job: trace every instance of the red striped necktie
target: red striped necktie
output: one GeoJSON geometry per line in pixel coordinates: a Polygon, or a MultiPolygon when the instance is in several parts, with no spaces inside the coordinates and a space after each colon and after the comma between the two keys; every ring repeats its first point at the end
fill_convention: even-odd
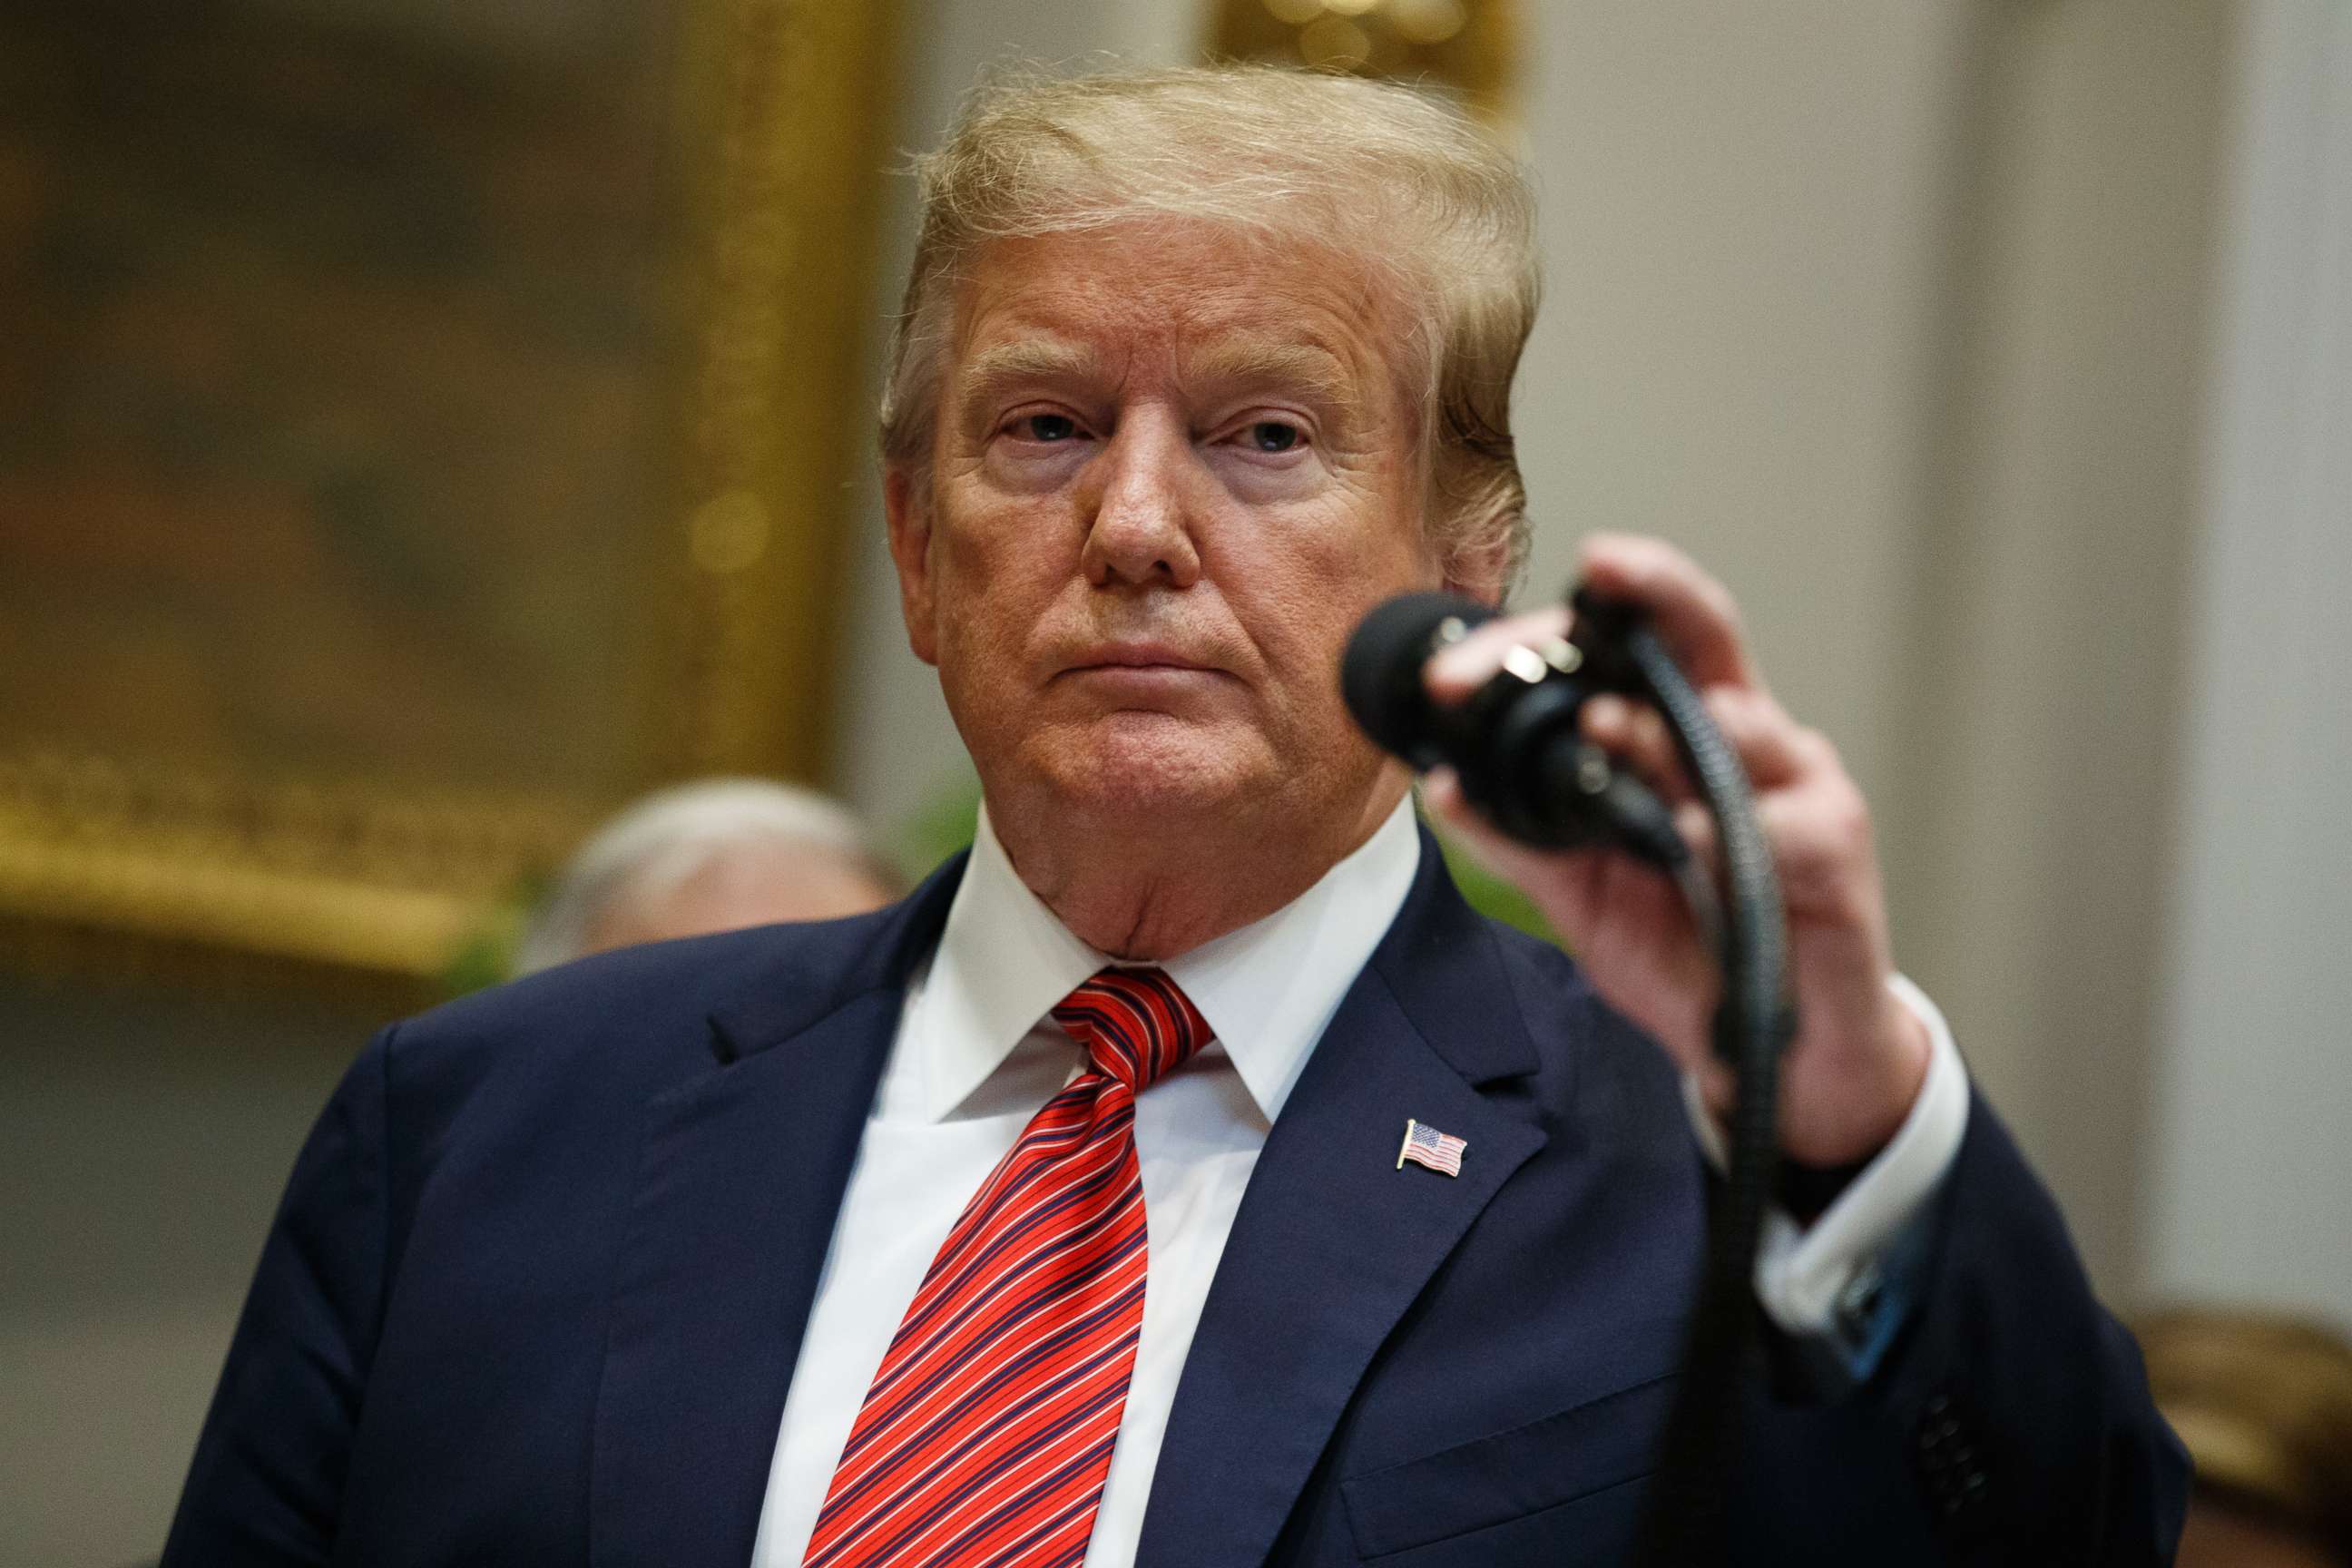
{"type": "Polygon", "coordinates": [[[882,1564],[950,1568],[1039,1568],[1083,1562],[1128,1394],[1142,1317],[1147,1253],[1144,1200],[1132,1128],[1135,1096],[1212,1037],[1206,1020],[1160,970],[1105,969],[1053,1009],[1053,1018],[1087,1050],[1088,1065],[1038,1112],[962,1211],[918,1290],[877,1373],[840,1459],[804,1557],[805,1568],[856,1568],[882,1564]]]}

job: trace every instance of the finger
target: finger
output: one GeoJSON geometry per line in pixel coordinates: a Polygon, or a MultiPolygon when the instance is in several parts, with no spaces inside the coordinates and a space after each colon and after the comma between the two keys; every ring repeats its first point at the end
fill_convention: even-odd
{"type": "Polygon", "coordinates": [[[1663,640],[1695,684],[1760,685],[1760,677],[1747,649],[1737,605],[1728,591],[1678,548],[1653,537],[1598,532],[1586,537],[1580,547],[1582,582],[1601,595],[1631,602],[1647,610],[1663,640]]]}
{"type": "Polygon", "coordinates": [[[1759,791],[1780,788],[1803,782],[1819,773],[1840,770],[1834,748],[1819,732],[1797,724],[1768,692],[1759,687],[1719,685],[1703,691],[1703,700],[1711,718],[1737,755],[1752,785],[1759,791]]]}
{"type": "MultiPolygon", "coordinates": [[[[1783,900],[1792,913],[1864,925],[1875,920],[1878,880],[1874,847],[1865,804],[1858,789],[1840,773],[1805,787],[1761,795],[1757,803],[1757,821],[1771,854],[1783,900]]],[[[1675,827],[1695,858],[1721,880],[1719,835],[1711,815],[1697,802],[1685,802],[1675,809],[1675,827]]]]}
{"type": "Polygon", "coordinates": [[[1671,805],[1693,797],[1694,791],[1663,718],[1654,709],[1605,692],[1589,699],[1580,715],[1580,727],[1584,738],[1610,753],[1645,782],[1671,805]]]}
{"type": "MultiPolygon", "coordinates": [[[[1710,688],[1702,697],[1711,717],[1738,758],[1753,786],[1759,790],[1781,787],[1838,765],[1834,749],[1818,733],[1795,723],[1769,694],[1757,688],[1727,686],[1710,688]]],[[[1696,793],[1664,720],[1654,708],[1606,693],[1589,699],[1580,720],[1584,737],[1619,758],[1672,802],[1692,798],[1696,793]]]]}
{"type": "Polygon", "coordinates": [[[1542,647],[1565,637],[1569,624],[1569,612],[1565,605],[1554,605],[1520,615],[1489,620],[1470,630],[1466,637],[1439,651],[1429,661],[1423,675],[1429,690],[1439,701],[1458,701],[1478,689],[1501,670],[1515,649],[1542,647]]]}
{"type": "Polygon", "coordinates": [[[1784,900],[1792,910],[1864,926],[1875,924],[1879,884],[1874,835],[1865,802],[1859,789],[1841,773],[1803,787],[1763,796],[1758,806],[1759,822],[1771,847],[1784,900]]]}
{"type": "Polygon", "coordinates": [[[1676,828],[1694,859],[1711,868],[1717,868],[1718,850],[1716,826],[1713,817],[1703,805],[1694,800],[1682,803],[1675,807],[1674,818],[1676,828]]]}

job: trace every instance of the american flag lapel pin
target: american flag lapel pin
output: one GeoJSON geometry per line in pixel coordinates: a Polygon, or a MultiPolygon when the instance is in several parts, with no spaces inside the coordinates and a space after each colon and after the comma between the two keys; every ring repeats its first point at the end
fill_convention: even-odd
{"type": "Polygon", "coordinates": [[[1462,1138],[1444,1133],[1425,1124],[1408,1119],[1396,1168],[1400,1171],[1408,1160],[1452,1177],[1458,1177],[1467,1142],[1462,1138]]]}

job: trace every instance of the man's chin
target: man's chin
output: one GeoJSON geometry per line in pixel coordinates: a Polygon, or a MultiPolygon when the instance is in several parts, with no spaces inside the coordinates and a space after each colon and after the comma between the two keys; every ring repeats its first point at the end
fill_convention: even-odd
{"type": "Polygon", "coordinates": [[[1024,763],[1058,806],[1100,826],[1127,820],[1139,831],[1163,826],[1172,819],[1243,812],[1270,805],[1283,769],[1261,737],[1231,733],[1229,727],[1160,712],[1134,711],[1109,714],[1089,724],[1077,736],[1047,737],[1024,763]]]}

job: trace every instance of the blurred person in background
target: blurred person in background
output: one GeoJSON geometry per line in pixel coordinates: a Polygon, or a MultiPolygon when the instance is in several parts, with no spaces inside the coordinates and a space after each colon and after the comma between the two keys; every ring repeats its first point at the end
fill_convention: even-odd
{"type": "Polygon", "coordinates": [[[717,777],[661,789],[630,805],[599,828],[568,860],[527,924],[514,958],[514,973],[527,974],[614,948],[783,921],[836,919],[870,911],[904,894],[904,881],[868,845],[864,828],[847,808],[818,792],[772,781],[717,777]]]}
{"type": "Polygon", "coordinates": [[[2194,1468],[2194,1486],[2178,1568],[2352,1568],[2352,1342],[2315,1323],[2241,1309],[2179,1308],[2143,1316],[2136,1323],[2158,1405],[2186,1446],[2194,1468]]]}

